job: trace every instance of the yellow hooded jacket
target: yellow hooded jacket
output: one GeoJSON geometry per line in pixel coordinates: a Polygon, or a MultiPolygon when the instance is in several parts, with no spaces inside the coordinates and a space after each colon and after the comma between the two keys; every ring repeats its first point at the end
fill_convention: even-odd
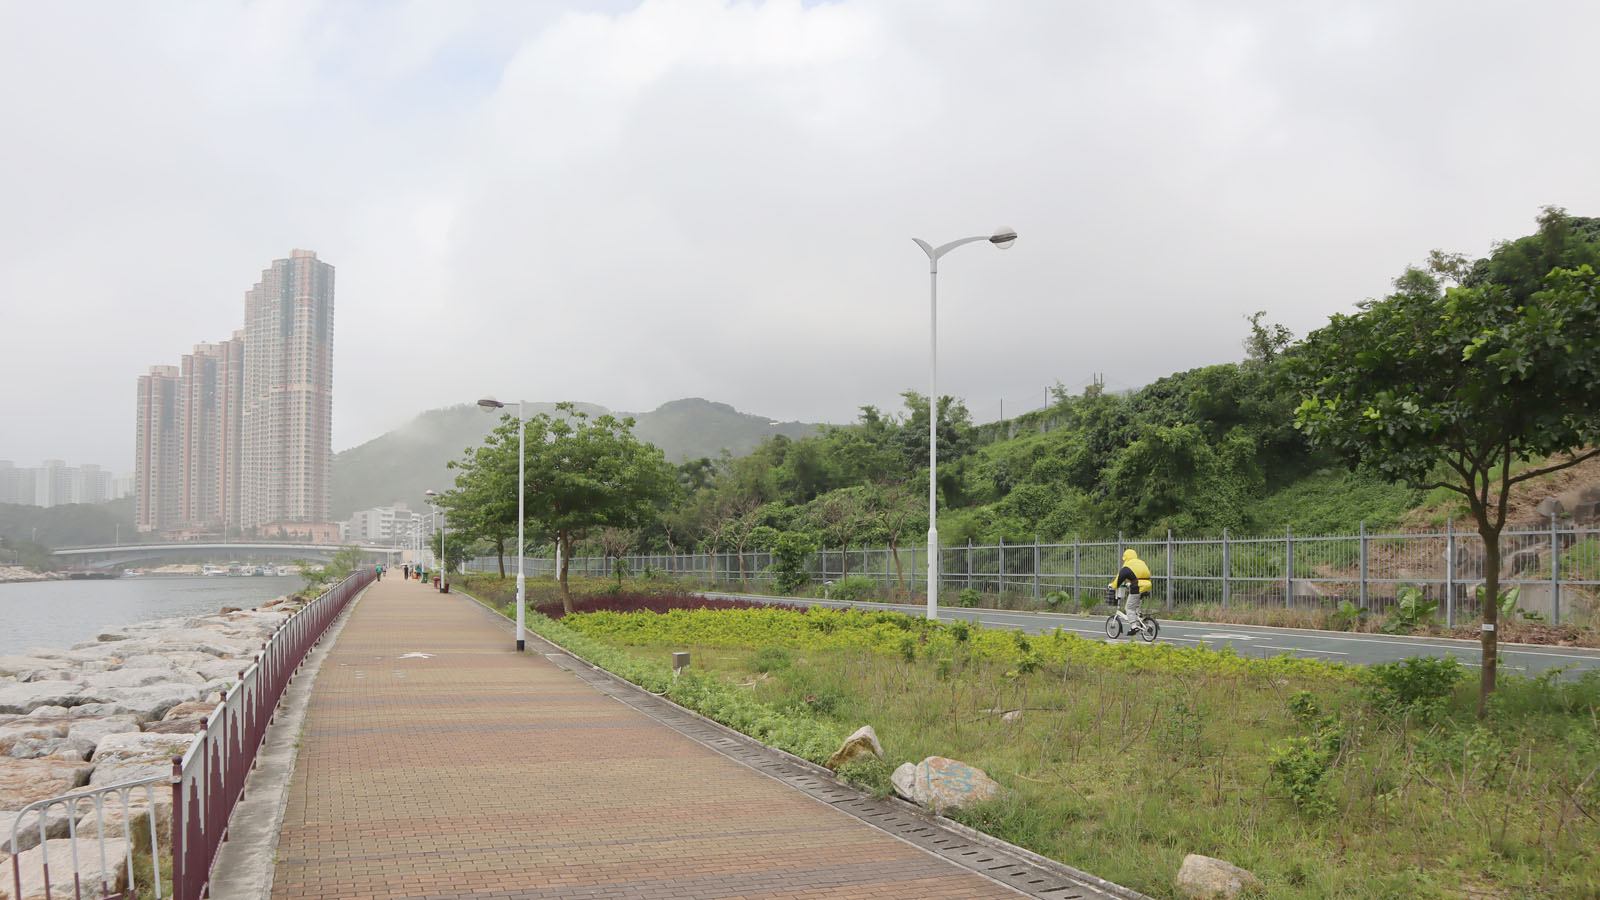
{"type": "MultiPolygon", "coordinates": [[[[1139,593],[1148,593],[1152,587],[1151,574],[1147,565],[1138,557],[1134,549],[1130,548],[1123,552],[1123,567],[1129,569],[1138,580],[1137,588],[1139,593]]],[[[1118,577],[1108,587],[1116,588],[1122,576],[1119,570],[1118,577]]]]}

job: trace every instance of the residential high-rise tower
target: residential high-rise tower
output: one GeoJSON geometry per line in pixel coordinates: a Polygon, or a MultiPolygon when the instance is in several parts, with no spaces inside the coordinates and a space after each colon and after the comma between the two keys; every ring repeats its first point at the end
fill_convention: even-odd
{"type": "Polygon", "coordinates": [[[246,296],[240,468],[240,524],[247,529],[289,523],[317,523],[329,520],[331,447],[334,268],[318,259],[314,251],[296,249],[285,259],[276,259],[246,296]]]}

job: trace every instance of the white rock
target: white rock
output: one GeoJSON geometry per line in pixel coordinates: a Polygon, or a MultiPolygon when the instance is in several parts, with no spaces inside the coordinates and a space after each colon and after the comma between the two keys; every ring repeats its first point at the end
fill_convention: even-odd
{"type": "Polygon", "coordinates": [[[158,720],[175,705],[200,698],[200,689],[192,685],[164,683],[119,690],[110,690],[102,692],[110,695],[103,702],[83,704],[84,715],[106,716],[127,714],[136,716],[142,721],[158,720]]]}
{"type": "Polygon", "coordinates": [[[66,734],[66,728],[61,725],[53,723],[28,723],[24,720],[4,727],[0,727],[0,754],[8,754],[15,744],[24,740],[44,740],[61,737],[66,734]]]}
{"type": "Polygon", "coordinates": [[[126,669],[90,675],[86,675],[82,680],[87,687],[100,690],[120,690],[166,683],[182,683],[190,679],[199,680],[193,673],[179,673],[175,668],[167,669],[147,669],[126,669]]]}
{"type": "Polygon", "coordinates": [[[1262,882],[1252,873],[1224,860],[1189,853],[1184,859],[1174,884],[1181,893],[1192,900],[1232,900],[1245,895],[1246,890],[1258,893],[1264,890],[1262,882]]]}
{"type": "Polygon", "coordinates": [[[933,756],[917,764],[905,763],[892,773],[891,781],[897,793],[903,797],[937,812],[963,808],[990,800],[999,795],[1000,785],[986,775],[982,770],[948,758],[933,756]]]}
{"type": "Polygon", "coordinates": [[[184,755],[194,739],[193,735],[175,734],[120,733],[109,735],[100,741],[93,757],[94,771],[90,779],[90,786],[100,786],[171,774],[172,757],[184,755]]]}
{"type": "Polygon", "coordinates": [[[8,752],[9,757],[20,759],[33,759],[51,757],[81,761],[87,757],[80,748],[62,737],[44,738],[30,738],[17,741],[8,752]]]}
{"type": "Polygon", "coordinates": [[[217,659],[213,658],[192,667],[192,671],[207,681],[222,681],[235,682],[239,680],[239,673],[247,668],[251,661],[238,659],[217,659]]]}
{"type": "Polygon", "coordinates": [[[29,717],[62,717],[72,715],[73,711],[67,707],[50,705],[36,707],[33,711],[29,713],[29,717]]]}
{"type": "Polygon", "coordinates": [[[119,715],[75,722],[68,728],[66,739],[83,751],[83,758],[90,759],[103,739],[114,734],[139,732],[139,720],[133,715],[119,715]]]}
{"type": "MultiPolygon", "coordinates": [[[[46,845],[35,847],[20,854],[16,860],[20,874],[23,900],[34,900],[45,896],[45,865],[47,861],[51,895],[55,897],[73,897],[75,889],[72,842],[68,840],[50,840],[46,845]]],[[[102,882],[114,892],[120,891],[126,883],[124,868],[128,845],[125,839],[107,837],[104,845],[106,868],[101,870],[100,840],[78,841],[78,869],[76,874],[86,896],[106,896],[101,891],[102,882]]],[[[0,900],[8,898],[13,888],[11,878],[6,878],[0,892],[0,900]]]]}
{"type": "Polygon", "coordinates": [[[872,726],[867,725],[860,728],[845,739],[840,748],[826,761],[825,766],[831,770],[837,771],[839,767],[855,759],[870,755],[881,759],[883,755],[883,748],[872,726]]]}
{"type": "Polygon", "coordinates": [[[47,705],[72,707],[84,702],[82,685],[78,682],[58,681],[44,681],[12,684],[0,686],[0,713],[25,714],[38,707],[47,705]]]}
{"type": "Polygon", "coordinates": [[[53,668],[72,669],[73,665],[70,661],[28,655],[10,654],[2,654],[0,658],[0,676],[15,676],[20,672],[53,668]]]}

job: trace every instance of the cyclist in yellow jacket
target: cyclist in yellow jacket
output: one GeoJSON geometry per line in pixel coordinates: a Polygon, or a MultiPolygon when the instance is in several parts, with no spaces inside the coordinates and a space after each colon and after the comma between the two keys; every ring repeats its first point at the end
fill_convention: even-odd
{"type": "Polygon", "coordinates": [[[1117,600],[1126,602],[1126,617],[1129,621],[1137,623],[1140,617],[1142,596],[1151,590],[1152,584],[1150,571],[1147,565],[1138,557],[1134,549],[1130,548],[1124,551],[1123,564],[1115,580],[1108,586],[1117,590],[1117,600]]]}

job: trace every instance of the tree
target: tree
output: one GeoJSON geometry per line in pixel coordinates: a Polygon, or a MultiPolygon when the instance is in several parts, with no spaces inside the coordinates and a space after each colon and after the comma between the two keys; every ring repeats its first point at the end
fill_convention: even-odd
{"type": "Polygon", "coordinates": [[[592,419],[570,403],[561,403],[555,415],[541,414],[528,419],[526,479],[528,517],[540,521],[555,537],[562,554],[559,576],[564,609],[572,613],[567,573],[574,546],[594,528],[638,528],[650,522],[679,495],[678,471],[666,462],[660,449],[642,442],[632,434],[633,419],[602,415],[592,419]]]}
{"type": "Polygon", "coordinates": [[[866,497],[866,504],[878,532],[886,541],[895,566],[897,582],[901,590],[906,590],[904,574],[899,552],[900,541],[904,535],[926,530],[926,508],[921,498],[903,484],[880,484],[869,487],[866,497]]]}
{"type": "Polygon", "coordinates": [[[440,496],[436,503],[445,509],[453,534],[459,533],[463,541],[482,539],[493,545],[497,558],[500,577],[506,578],[504,557],[507,543],[516,535],[517,490],[516,481],[518,443],[515,417],[506,414],[498,426],[486,436],[482,445],[466,450],[462,459],[449,462],[447,467],[458,471],[454,489],[440,496]]]}
{"type": "Polygon", "coordinates": [[[1463,495],[1484,544],[1485,603],[1483,613],[1480,717],[1495,686],[1501,558],[1499,537],[1505,525],[1510,487],[1600,454],[1600,362],[1600,305],[1594,268],[1584,265],[1575,270],[1555,269],[1544,276],[1542,288],[1520,301],[1510,287],[1489,282],[1442,291],[1435,277],[1413,268],[1396,280],[1396,291],[1383,301],[1363,303],[1356,315],[1337,315],[1291,354],[1289,374],[1303,400],[1295,412],[1296,425],[1318,446],[1333,450],[1351,464],[1426,488],[1444,488],[1463,495]]]}
{"type": "Polygon", "coordinates": [[[873,522],[871,511],[863,498],[861,488],[848,488],[835,491],[819,498],[811,504],[809,518],[813,526],[842,550],[842,564],[841,577],[848,577],[848,551],[851,544],[856,542],[873,522]]]}

